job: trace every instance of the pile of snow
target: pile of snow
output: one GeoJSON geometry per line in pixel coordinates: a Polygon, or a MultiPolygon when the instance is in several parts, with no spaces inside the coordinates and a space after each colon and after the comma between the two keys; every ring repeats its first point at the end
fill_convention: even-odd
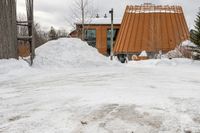
{"type": "Polygon", "coordinates": [[[190,59],[184,58],[178,58],[170,59],[164,58],[162,59],[151,59],[147,60],[135,61],[130,61],[128,64],[128,66],[139,67],[154,67],[158,66],[167,67],[175,67],[173,66],[180,67],[195,67],[195,68],[200,66],[200,61],[195,61],[190,59]]]}
{"type": "Polygon", "coordinates": [[[36,57],[34,61],[34,66],[38,67],[38,66],[42,67],[42,66],[51,68],[53,67],[58,68],[62,67],[69,68],[80,68],[102,66],[108,65],[112,65],[113,63],[106,57],[100,54],[97,50],[97,49],[90,46],[85,42],[81,41],[80,39],[74,38],[64,38],[57,40],[48,42],[40,47],[36,49],[36,57]]]}
{"type": "Polygon", "coordinates": [[[191,52],[192,49],[190,48],[196,48],[197,46],[195,44],[188,40],[187,40],[185,41],[184,41],[177,47],[173,50],[169,51],[165,56],[164,54],[164,57],[169,58],[185,58],[183,57],[187,58],[191,58],[192,54],[191,55],[192,50],[191,52]]]}
{"type": "MultiPolygon", "coordinates": [[[[18,70],[18,72],[21,71],[23,69],[28,69],[30,68],[28,63],[26,61],[19,59],[21,60],[11,59],[1,59],[0,62],[0,75],[12,73],[15,73],[13,72],[17,73],[18,70]]],[[[20,72],[19,74],[21,74],[20,72]]]]}
{"type": "Polygon", "coordinates": [[[166,54],[162,57],[171,58],[183,58],[184,57],[180,50],[180,48],[175,48],[175,49],[170,51],[166,54]]]}
{"type": "Polygon", "coordinates": [[[140,55],[138,56],[141,57],[147,57],[148,56],[146,51],[142,51],[140,55]]]}
{"type": "Polygon", "coordinates": [[[197,45],[196,45],[189,40],[185,40],[187,41],[182,42],[180,46],[185,47],[197,47],[197,45]]]}

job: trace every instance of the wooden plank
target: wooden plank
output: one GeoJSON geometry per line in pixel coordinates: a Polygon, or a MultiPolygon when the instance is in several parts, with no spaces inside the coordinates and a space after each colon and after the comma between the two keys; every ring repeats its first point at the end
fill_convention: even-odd
{"type": "Polygon", "coordinates": [[[17,39],[19,40],[28,41],[32,41],[32,36],[18,36],[17,39]]]}

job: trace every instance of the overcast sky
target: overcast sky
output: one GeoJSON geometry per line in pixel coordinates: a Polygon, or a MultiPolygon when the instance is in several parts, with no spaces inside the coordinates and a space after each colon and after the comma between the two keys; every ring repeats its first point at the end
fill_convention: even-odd
{"type": "MultiPolygon", "coordinates": [[[[102,16],[106,13],[108,14],[108,13],[111,8],[114,8],[115,13],[115,17],[122,17],[126,6],[131,4],[133,5],[137,4],[138,5],[145,3],[149,3],[165,5],[167,4],[172,5],[181,5],[183,8],[188,26],[190,28],[192,28],[194,24],[194,21],[196,17],[196,15],[200,6],[200,0],[91,0],[93,8],[97,9],[101,17],[102,16]]],[[[42,28],[46,30],[50,29],[51,25],[58,29],[59,28],[64,28],[70,31],[71,27],[68,23],[67,18],[69,18],[71,11],[70,11],[72,7],[74,0],[34,0],[35,18],[35,20],[41,24],[42,28]]],[[[18,13],[24,13],[25,9],[25,0],[17,0],[17,5],[18,5],[17,9],[18,13]]]]}

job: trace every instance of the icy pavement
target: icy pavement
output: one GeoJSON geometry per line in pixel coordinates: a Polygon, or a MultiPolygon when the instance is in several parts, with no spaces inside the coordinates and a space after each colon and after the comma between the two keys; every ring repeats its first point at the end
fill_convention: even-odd
{"type": "Polygon", "coordinates": [[[149,61],[149,63],[141,62],[115,67],[102,67],[86,69],[64,69],[52,71],[38,70],[34,68],[27,70],[22,70],[15,74],[9,73],[1,75],[0,82],[0,132],[5,133],[83,133],[155,133],[182,133],[192,131],[192,133],[200,133],[200,73],[199,66],[194,64],[190,64],[186,61],[185,65],[172,65],[166,61],[161,61],[160,66],[158,61],[149,61]],[[164,62],[169,65],[164,65],[164,62]]]}

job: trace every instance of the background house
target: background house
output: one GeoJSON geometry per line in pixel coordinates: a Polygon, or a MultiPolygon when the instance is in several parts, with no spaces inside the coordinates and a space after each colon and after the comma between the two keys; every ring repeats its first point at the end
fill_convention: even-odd
{"type": "MultiPolygon", "coordinates": [[[[84,26],[85,26],[85,38],[84,40],[88,42],[88,44],[92,46],[97,48],[99,52],[105,55],[109,55],[110,53],[110,48],[111,30],[111,19],[104,16],[103,18],[93,18],[86,22],[84,26]]],[[[73,31],[68,35],[72,37],[77,37],[81,38],[81,32],[82,24],[80,23],[75,23],[76,25],[76,30],[73,31]]],[[[118,32],[120,27],[121,21],[121,19],[117,18],[115,18],[114,21],[114,41],[116,40],[118,32]]]]}
{"type": "Polygon", "coordinates": [[[161,51],[165,53],[171,50],[174,50],[176,46],[180,45],[184,41],[190,39],[188,26],[187,26],[182,7],[178,6],[174,6],[164,5],[166,6],[158,5],[154,5],[149,3],[145,3],[147,4],[131,6],[127,6],[122,22],[119,33],[114,50],[115,55],[119,55],[124,54],[132,56],[133,55],[139,55],[142,51],[146,51],[150,57],[155,57],[153,56],[161,51]]]}

